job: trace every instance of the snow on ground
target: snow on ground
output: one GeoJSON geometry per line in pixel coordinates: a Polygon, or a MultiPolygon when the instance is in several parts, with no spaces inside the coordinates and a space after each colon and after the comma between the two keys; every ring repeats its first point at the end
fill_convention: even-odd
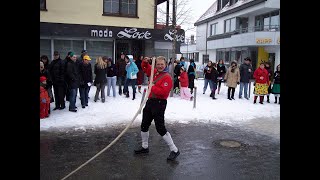
{"type": "MultiPolygon", "coordinates": [[[[168,101],[165,116],[166,123],[173,123],[177,122],[182,123],[198,122],[213,123],[221,123],[231,125],[239,124],[258,118],[271,118],[278,120],[280,116],[280,104],[274,104],[274,95],[270,95],[270,103],[258,104],[253,104],[253,93],[252,95],[253,86],[251,86],[251,91],[250,100],[242,99],[238,99],[239,85],[236,89],[235,94],[235,100],[231,101],[227,99],[227,87],[222,83],[220,94],[216,95],[217,100],[213,100],[208,96],[210,95],[209,84],[205,95],[203,92],[203,88],[204,80],[200,79],[195,81],[195,84],[198,88],[196,98],[196,108],[193,108],[193,101],[183,100],[177,95],[168,98],[168,101]]],[[[129,86],[130,98],[125,98],[125,96],[121,96],[117,93],[117,98],[112,98],[112,89],[110,93],[111,97],[106,97],[106,101],[104,104],[100,101],[95,102],[93,101],[96,89],[96,87],[92,85],[89,95],[89,106],[82,110],[78,92],[78,95],[76,105],[78,108],[78,112],[69,112],[68,109],[69,104],[67,101],[65,110],[57,110],[53,111],[54,103],[51,103],[51,116],[45,119],[40,119],[40,131],[57,130],[65,129],[84,130],[87,128],[96,128],[110,126],[125,125],[131,121],[139,108],[142,96],[143,95],[137,92],[135,100],[132,100],[132,88],[129,86]]],[[[142,114],[139,114],[135,120],[134,125],[139,125],[142,118],[142,114]]],[[[118,85],[115,90],[118,91],[118,85]]],[[[107,96],[107,87],[105,90],[107,96]]],[[[145,85],[142,89],[147,87],[145,85]]]]}

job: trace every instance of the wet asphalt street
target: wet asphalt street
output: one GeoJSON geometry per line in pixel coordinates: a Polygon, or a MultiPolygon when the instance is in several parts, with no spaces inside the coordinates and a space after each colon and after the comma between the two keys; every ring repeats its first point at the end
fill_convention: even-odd
{"type": "MultiPolygon", "coordinates": [[[[131,128],[111,147],[98,157],[67,179],[93,180],[112,179],[143,179],[147,180],[160,179],[183,179],[246,180],[250,179],[255,180],[275,180],[280,179],[280,126],[277,121],[272,123],[266,124],[267,128],[260,128],[252,123],[245,128],[239,126],[235,127],[220,124],[208,124],[200,123],[182,124],[178,123],[174,124],[167,124],[167,129],[171,134],[174,141],[181,153],[174,162],[167,162],[166,159],[170,152],[168,147],[155,129],[154,122],[150,127],[149,149],[150,151],[148,155],[134,155],[133,150],[141,146],[140,127],[136,126],[131,128]],[[241,143],[241,147],[224,147],[219,143],[225,140],[232,140],[241,143]]],[[[40,132],[40,180],[56,180],[61,179],[105,147],[124,129],[124,125],[120,127],[95,129],[96,130],[60,132],[40,132]]]]}

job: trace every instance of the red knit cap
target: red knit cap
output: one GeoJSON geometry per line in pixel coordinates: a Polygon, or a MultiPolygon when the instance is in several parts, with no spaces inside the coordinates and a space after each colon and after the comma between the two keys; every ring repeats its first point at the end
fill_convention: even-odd
{"type": "Polygon", "coordinates": [[[44,76],[41,76],[40,78],[40,82],[46,81],[48,79],[44,76]]]}

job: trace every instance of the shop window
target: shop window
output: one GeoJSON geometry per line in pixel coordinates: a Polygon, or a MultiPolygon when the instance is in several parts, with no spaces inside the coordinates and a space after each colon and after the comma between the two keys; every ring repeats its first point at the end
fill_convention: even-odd
{"type": "MultiPolygon", "coordinates": [[[[70,51],[74,52],[77,56],[80,56],[83,49],[84,43],[84,41],[80,40],[54,40],[54,50],[59,52],[60,54],[60,58],[63,59],[66,57],[68,52],[70,51]]],[[[90,53],[89,54],[90,56],[90,53]]]]}
{"type": "Polygon", "coordinates": [[[103,3],[104,3],[103,8],[103,15],[111,16],[115,16],[132,17],[137,17],[137,0],[104,0],[103,3]]]}
{"type": "Polygon", "coordinates": [[[46,7],[46,0],[40,0],[40,10],[42,10],[46,11],[47,10],[46,7]]]}
{"type": "MultiPolygon", "coordinates": [[[[86,43],[86,50],[88,51],[88,55],[90,56],[92,60],[91,59],[91,64],[94,65],[96,61],[96,57],[97,58],[100,56],[105,56],[112,57],[113,60],[113,42],[111,41],[91,41],[87,40],[86,43]]],[[[115,62],[114,60],[113,62],[115,62]]]]}
{"type": "Polygon", "coordinates": [[[40,39],[40,56],[45,55],[46,55],[50,58],[48,59],[51,59],[51,40],[49,39],[40,39]]]}

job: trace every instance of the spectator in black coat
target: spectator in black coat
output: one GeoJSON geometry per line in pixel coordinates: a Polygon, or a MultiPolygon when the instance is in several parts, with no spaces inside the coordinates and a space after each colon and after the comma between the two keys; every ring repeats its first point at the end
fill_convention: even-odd
{"type": "Polygon", "coordinates": [[[214,100],[218,98],[215,98],[215,94],[217,87],[219,72],[217,70],[217,65],[216,63],[212,63],[211,75],[212,85],[212,91],[210,95],[210,98],[211,96],[213,100],[214,98],[214,100]]]}
{"type": "Polygon", "coordinates": [[[217,68],[218,74],[219,72],[218,79],[218,95],[220,92],[221,84],[223,80],[226,73],[226,68],[224,64],[224,62],[221,58],[218,62],[217,68]]]}
{"type": "Polygon", "coordinates": [[[43,55],[40,57],[40,61],[41,61],[44,63],[44,67],[47,71],[49,67],[50,62],[49,64],[49,59],[47,55],[43,55]]]}
{"type": "Polygon", "coordinates": [[[70,54],[70,59],[72,60],[67,63],[67,82],[69,90],[69,111],[73,112],[77,112],[76,105],[77,90],[78,90],[80,83],[80,78],[81,78],[79,69],[79,65],[76,63],[77,57],[72,51],[70,54]]]}
{"type": "Polygon", "coordinates": [[[65,102],[64,98],[66,90],[65,89],[66,86],[64,85],[66,84],[65,79],[65,65],[64,61],[60,58],[60,55],[58,51],[54,51],[54,60],[50,63],[49,70],[50,73],[53,86],[55,99],[55,108],[52,110],[57,110],[57,109],[61,110],[65,108],[65,102]]]}
{"type": "Polygon", "coordinates": [[[87,105],[88,107],[88,100],[90,87],[93,81],[92,78],[92,68],[90,63],[91,59],[88,55],[85,55],[83,58],[83,63],[82,61],[79,65],[80,75],[80,87],[79,89],[81,102],[82,108],[85,108],[87,105]]]}
{"type": "Polygon", "coordinates": [[[108,59],[107,58],[105,55],[103,58],[101,56],[96,59],[96,63],[94,67],[94,73],[96,74],[94,84],[97,87],[94,99],[95,102],[99,99],[99,94],[101,90],[101,97],[103,104],[105,101],[105,86],[107,81],[106,77],[107,71],[107,64],[104,59],[108,59]]]}
{"type": "Polygon", "coordinates": [[[249,99],[248,92],[248,88],[250,79],[252,72],[251,59],[248,57],[244,59],[244,63],[240,66],[240,82],[239,99],[243,98],[242,97],[242,93],[244,88],[244,96],[247,100],[249,99]]]}

